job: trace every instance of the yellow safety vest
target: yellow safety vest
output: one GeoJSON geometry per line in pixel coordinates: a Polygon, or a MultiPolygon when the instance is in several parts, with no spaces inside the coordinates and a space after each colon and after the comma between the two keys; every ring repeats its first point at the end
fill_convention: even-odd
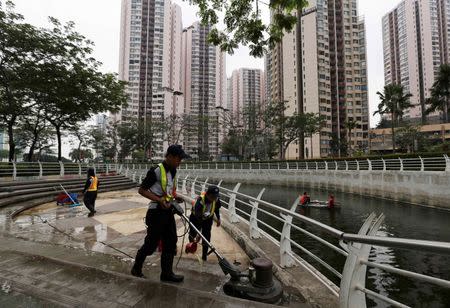
{"type": "Polygon", "coordinates": [[[98,178],[95,176],[91,176],[90,178],[92,179],[91,183],[87,191],[97,191],[98,183],[98,178]]]}
{"type": "MultiPolygon", "coordinates": [[[[203,215],[206,211],[206,194],[204,193],[201,194],[202,206],[203,206],[202,211],[202,218],[203,216],[203,215]]],[[[215,212],[215,209],[216,201],[213,201],[211,208],[211,210],[210,215],[206,218],[209,218],[213,216],[215,212]]]]}
{"type": "Polygon", "coordinates": [[[173,179],[173,185],[171,194],[167,193],[167,174],[163,164],[162,163],[158,164],[158,165],[160,169],[161,177],[161,187],[164,194],[163,197],[165,197],[166,201],[169,202],[174,198],[173,195],[175,194],[176,190],[176,175],[173,179]]]}

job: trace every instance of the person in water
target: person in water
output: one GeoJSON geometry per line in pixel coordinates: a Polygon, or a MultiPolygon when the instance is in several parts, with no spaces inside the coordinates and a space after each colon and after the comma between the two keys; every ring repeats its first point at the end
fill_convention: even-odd
{"type": "Polygon", "coordinates": [[[328,208],[332,209],[333,208],[335,207],[335,198],[333,194],[331,192],[329,195],[327,204],[328,208]]]}
{"type": "Polygon", "coordinates": [[[309,194],[308,196],[307,192],[303,192],[305,193],[301,196],[300,201],[300,205],[303,206],[304,206],[310,203],[311,200],[309,194]]]}

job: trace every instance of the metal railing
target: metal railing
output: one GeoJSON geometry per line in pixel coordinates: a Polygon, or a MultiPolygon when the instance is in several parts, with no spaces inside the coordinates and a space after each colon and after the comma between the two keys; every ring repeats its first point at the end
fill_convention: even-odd
{"type": "Polygon", "coordinates": [[[108,174],[117,173],[122,166],[117,164],[111,164],[97,163],[93,164],[77,163],[49,162],[10,162],[6,163],[0,163],[0,180],[17,180],[22,178],[25,179],[40,179],[46,177],[54,177],[78,176],[80,177],[85,176],[88,168],[94,168],[97,174],[108,174]]]}
{"type": "Polygon", "coordinates": [[[424,158],[420,157],[412,158],[384,159],[363,159],[343,160],[329,161],[325,160],[315,161],[302,161],[296,162],[292,161],[270,162],[200,162],[196,163],[190,162],[186,162],[181,165],[181,169],[219,169],[224,170],[229,169],[234,170],[238,169],[243,170],[273,169],[278,170],[341,170],[370,171],[374,170],[383,171],[445,171],[450,172],[450,158],[446,155],[439,157],[428,157],[424,158]]]}
{"type": "MultiPolygon", "coordinates": [[[[385,218],[383,214],[377,217],[374,213],[370,214],[357,234],[347,233],[296,212],[298,198],[289,210],[274,204],[263,200],[264,189],[255,197],[239,192],[241,184],[237,183],[232,190],[222,186],[220,181],[217,185],[221,187],[221,202],[225,204],[231,223],[243,222],[249,225],[249,237],[254,240],[263,236],[279,247],[280,266],[284,268],[297,264],[305,269],[315,277],[339,299],[340,307],[366,307],[366,296],[382,301],[396,307],[408,307],[408,306],[377,292],[366,288],[366,267],[375,268],[383,271],[439,286],[445,288],[450,288],[450,281],[443,279],[375,262],[369,261],[369,255],[372,245],[442,254],[450,254],[450,243],[446,242],[430,241],[402,238],[377,236],[377,232],[385,218]],[[292,229],[303,234],[325,249],[341,255],[345,258],[345,263],[342,271],[335,268],[322,258],[305,247],[299,242],[292,239],[292,229]],[[340,282],[339,287],[293,251],[293,247],[313,260],[340,282]],[[283,226],[281,230],[263,218],[269,217],[283,226]],[[334,239],[334,243],[319,234],[323,231],[334,239]],[[306,228],[313,228],[315,232],[306,228]]],[[[187,175],[184,179],[178,180],[179,190],[182,195],[196,198],[201,192],[206,190],[208,179],[200,181],[187,175]]],[[[121,171],[134,181],[141,182],[148,170],[132,170],[124,169],[121,171]]]]}

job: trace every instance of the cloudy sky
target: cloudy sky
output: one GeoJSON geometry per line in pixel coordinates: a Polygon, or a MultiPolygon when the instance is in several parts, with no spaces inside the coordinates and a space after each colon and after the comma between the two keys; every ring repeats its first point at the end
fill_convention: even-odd
{"type": "MultiPolygon", "coordinates": [[[[120,17],[120,0],[14,0],[17,11],[25,16],[26,21],[38,26],[47,26],[47,16],[52,16],[64,21],[74,21],[78,31],[93,41],[96,45],[94,56],[103,63],[103,70],[107,72],[117,72],[118,63],[120,17]]],[[[359,0],[359,14],[364,16],[366,21],[368,60],[369,99],[371,115],[375,109],[378,103],[376,92],[384,86],[383,66],[381,20],[383,15],[396,6],[401,0],[359,0]]],[[[241,48],[232,55],[227,55],[227,74],[230,75],[233,70],[241,67],[264,68],[263,60],[250,57],[246,48],[241,48]]],[[[186,1],[172,0],[182,6],[183,24],[187,26],[197,20],[196,14],[197,10],[186,1]]],[[[268,19],[268,9],[262,7],[264,17],[268,19]]],[[[375,125],[378,119],[371,116],[371,125],[375,125]]]]}

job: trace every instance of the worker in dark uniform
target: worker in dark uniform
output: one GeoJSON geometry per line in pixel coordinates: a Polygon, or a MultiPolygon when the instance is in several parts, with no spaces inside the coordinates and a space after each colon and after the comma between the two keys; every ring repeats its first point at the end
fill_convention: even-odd
{"type": "Polygon", "coordinates": [[[95,207],[95,203],[97,196],[97,194],[99,183],[98,179],[95,174],[95,170],[93,168],[89,168],[87,172],[87,178],[83,191],[83,202],[90,212],[87,217],[92,217],[96,212],[95,207]]]}
{"type": "Polygon", "coordinates": [[[167,150],[165,160],[161,163],[149,170],[139,189],[139,194],[150,200],[149,206],[146,216],[147,234],[145,238],[144,243],[137,253],[131,274],[135,276],[145,278],[142,272],[142,267],[147,256],[153,254],[157,247],[160,240],[162,241],[161,268],[160,280],[167,282],[183,282],[184,276],[174,274],[172,269],[174,257],[176,253],[177,234],[174,214],[169,203],[174,200],[181,201],[176,195],[176,176],[177,168],[180,164],[182,159],[189,158],[180,145],[171,145],[167,150]]]}
{"type": "MultiPolygon", "coordinates": [[[[213,217],[215,213],[217,220],[217,226],[219,227],[221,223],[220,216],[220,211],[221,203],[219,197],[219,188],[216,186],[209,186],[206,193],[202,193],[200,197],[197,198],[196,202],[193,206],[192,211],[190,216],[190,220],[209,242],[211,238],[211,232],[213,221],[213,217]]],[[[189,235],[189,239],[190,243],[199,241],[199,237],[194,229],[190,228],[189,235]]],[[[207,259],[208,245],[204,242],[202,242],[202,258],[205,262],[207,259]]]]}

